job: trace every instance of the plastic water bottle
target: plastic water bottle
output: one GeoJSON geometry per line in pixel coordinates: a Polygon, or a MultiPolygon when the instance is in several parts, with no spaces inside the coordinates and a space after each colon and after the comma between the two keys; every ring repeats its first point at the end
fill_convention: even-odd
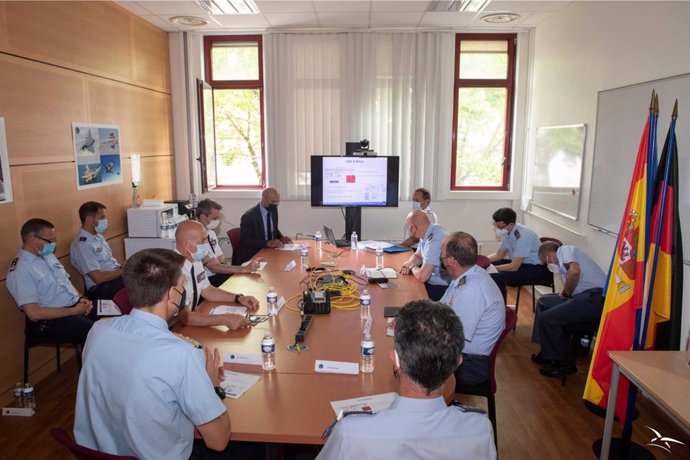
{"type": "Polygon", "coordinates": [[[365,374],[372,373],[374,370],[374,364],[375,344],[370,334],[364,334],[361,344],[360,371],[365,374]]]}
{"type": "Polygon", "coordinates": [[[270,333],[267,333],[263,338],[261,344],[262,362],[262,366],[263,370],[269,371],[275,369],[275,343],[274,339],[270,333]]]}
{"type": "Polygon", "coordinates": [[[384,254],[383,250],[381,246],[376,247],[376,269],[380,269],[384,268],[384,254]]]}
{"type": "Polygon", "coordinates": [[[278,297],[277,293],[274,287],[270,287],[267,296],[267,303],[268,315],[272,317],[276,316],[278,313],[277,303],[278,297]]]}
{"type": "Polygon", "coordinates": [[[370,310],[371,299],[370,295],[367,289],[364,289],[360,297],[360,319],[364,321],[371,316],[371,308],[370,310]]]}
{"type": "Polygon", "coordinates": [[[15,407],[20,408],[24,407],[23,404],[23,386],[24,386],[22,382],[17,382],[14,389],[14,393],[15,407]]]}
{"type": "Polygon", "coordinates": [[[358,236],[356,232],[354,231],[353,231],[350,238],[351,244],[351,250],[353,251],[357,251],[358,249],[358,236]]]}
{"type": "Polygon", "coordinates": [[[26,383],[23,389],[23,407],[31,409],[35,409],[36,406],[34,390],[33,386],[29,383],[26,383]]]}
{"type": "Polygon", "coordinates": [[[305,270],[308,268],[309,264],[308,250],[308,246],[304,245],[303,245],[300,250],[300,265],[303,270],[305,270]]]}
{"type": "Polygon", "coordinates": [[[322,250],[322,235],[320,231],[317,231],[315,234],[315,242],[317,252],[322,250]]]}
{"type": "Polygon", "coordinates": [[[160,238],[166,238],[167,236],[167,215],[162,215],[162,216],[160,224],[160,229],[159,234],[160,238]]]}

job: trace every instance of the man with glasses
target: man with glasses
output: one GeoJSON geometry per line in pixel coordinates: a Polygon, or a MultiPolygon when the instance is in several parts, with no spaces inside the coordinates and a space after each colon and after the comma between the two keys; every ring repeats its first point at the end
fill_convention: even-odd
{"type": "Polygon", "coordinates": [[[505,327],[505,306],[500,291],[487,272],[476,264],[478,250],[475,238],[464,232],[455,232],[448,236],[443,243],[441,251],[441,259],[449,274],[453,279],[441,301],[451,307],[460,318],[463,324],[465,341],[463,352],[463,363],[455,372],[457,382],[462,384],[477,385],[490,379],[489,358],[494,346],[505,327]]]}
{"type": "Polygon", "coordinates": [[[280,202],[280,194],[274,187],[269,187],[263,190],[260,203],[245,212],[241,218],[240,229],[240,246],[238,262],[241,264],[249,260],[262,249],[266,247],[273,248],[279,248],[286,244],[292,243],[291,239],[280,232],[278,225],[278,206],[280,202]]]}
{"type": "Polygon", "coordinates": [[[56,231],[53,224],[43,219],[35,218],[27,221],[21,228],[22,246],[10,265],[6,281],[7,287],[19,307],[30,321],[30,333],[64,343],[83,343],[94,322],[85,317],[92,310],[92,302],[80,295],[71,282],[69,275],[54,254],[56,243],[56,231]]]}
{"type": "Polygon", "coordinates": [[[506,285],[517,285],[538,283],[548,278],[548,270],[539,258],[538,254],[540,239],[534,231],[516,222],[516,212],[508,207],[498,209],[492,216],[494,223],[496,235],[500,242],[499,250],[487,257],[494,265],[499,272],[491,275],[501,291],[506,300],[506,285]]]}
{"type": "Polygon", "coordinates": [[[226,291],[211,285],[204,269],[202,262],[211,249],[207,237],[207,231],[201,223],[191,220],[187,220],[180,223],[176,231],[176,251],[186,259],[182,268],[185,278],[185,297],[183,301],[186,307],[179,313],[180,320],[183,324],[193,326],[207,326],[224,325],[230,329],[248,327],[250,323],[245,316],[234,314],[226,314],[212,315],[201,313],[196,310],[202,299],[215,302],[233,303],[241,305],[252,311],[258,309],[259,303],[255,297],[226,291]]]}

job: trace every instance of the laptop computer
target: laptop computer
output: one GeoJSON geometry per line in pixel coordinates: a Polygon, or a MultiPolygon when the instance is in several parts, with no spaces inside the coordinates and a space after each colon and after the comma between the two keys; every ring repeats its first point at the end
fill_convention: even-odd
{"type": "Polygon", "coordinates": [[[350,241],[342,239],[336,239],[332,229],[324,225],[323,228],[327,241],[332,245],[336,247],[350,247],[350,241]]]}

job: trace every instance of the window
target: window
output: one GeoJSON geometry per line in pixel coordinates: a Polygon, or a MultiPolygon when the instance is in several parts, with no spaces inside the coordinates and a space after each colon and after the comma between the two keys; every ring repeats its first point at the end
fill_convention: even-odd
{"type": "Polygon", "coordinates": [[[208,188],[261,189],[265,183],[265,161],[264,150],[262,37],[258,36],[205,36],[204,40],[205,76],[213,96],[204,95],[202,106],[206,110],[212,109],[212,114],[200,114],[203,152],[200,159],[202,168],[202,186],[205,192],[208,188]]]}
{"type": "Polygon", "coordinates": [[[513,89],[515,65],[516,34],[457,34],[455,52],[453,139],[452,143],[451,190],[509,190],[512,117],[513,111],[513,89]]]}

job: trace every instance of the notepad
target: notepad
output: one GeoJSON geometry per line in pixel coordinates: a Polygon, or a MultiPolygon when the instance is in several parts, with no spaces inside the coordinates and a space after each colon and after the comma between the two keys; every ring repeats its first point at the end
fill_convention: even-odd
{"type": "Polygon", "coordinates": [[[229,314],[235,314],[245,316],[247,312],[247,308],[243,306],[234,306],[222,305],[214,308],[208,313],[212,315],[229,314]]]}

